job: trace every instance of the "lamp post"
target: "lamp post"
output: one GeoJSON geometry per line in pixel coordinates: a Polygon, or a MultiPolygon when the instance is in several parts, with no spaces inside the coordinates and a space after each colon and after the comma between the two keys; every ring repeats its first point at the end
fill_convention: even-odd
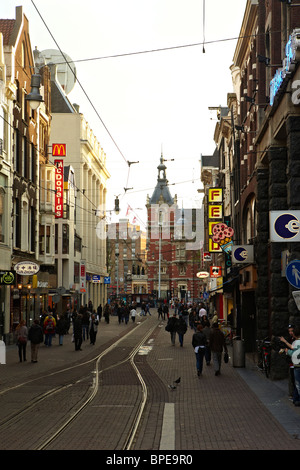
{"type": "Polygon", "coordinates": [[[119,296],[119,252],[116,252],[115,255],[116,259],[117,275],[117,300],[119,296]]]}
{"type": "Polygon", "coordinates": [[[162,239],[161,241],[162,235],[161,231],[162,229],[162,211],[159,211],[159,220],[158,224],[159,234],[159,268],[158,277],[158,299],[162,298],[161,297],[161,245],[162,239]]]}
{"type": "Polygon", "coordinates": [[[26,96],[26,101],[28,101],[32,110],[36,110],[43,101],[43,97],[41,96],[40,91],[41,78],[40,74],[33,74],[31,78],[31,92],[27,95],[26,96]]]}

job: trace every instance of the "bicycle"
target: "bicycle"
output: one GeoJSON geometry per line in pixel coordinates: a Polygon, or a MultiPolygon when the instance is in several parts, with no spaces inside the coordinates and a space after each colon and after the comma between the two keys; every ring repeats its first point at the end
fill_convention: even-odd
{"type": "Polygon", "coordinates": [[[266,377],[268,378],[270,374],[270,369],[271,347],[271,341],[267,338],[262,339],[264,340],[257,340],[258,361],[258,367],[261,371],[265,373],[266,377]]]}

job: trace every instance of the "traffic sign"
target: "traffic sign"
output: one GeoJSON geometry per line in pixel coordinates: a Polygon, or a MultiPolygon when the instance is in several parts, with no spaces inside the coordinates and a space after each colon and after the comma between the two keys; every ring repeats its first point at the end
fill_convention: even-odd
{"type": "Polygon", "coordinates": [[[290,262],[286,268],[286,277],[289,283],[294,287],[298,289],[300,289],[300,261],[298,260],[294,260],[290,262]]]}
{"type": "Polygon", "coordinates": [[[292,294],[297,307],[300,312],[300,291],[293,291],[292,294]]]}

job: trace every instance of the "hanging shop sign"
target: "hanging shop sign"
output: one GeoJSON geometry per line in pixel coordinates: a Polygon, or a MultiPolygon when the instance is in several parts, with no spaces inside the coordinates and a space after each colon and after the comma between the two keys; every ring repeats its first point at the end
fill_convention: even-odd
{"type": "Polygon", "coordinates": [[[222,250],[227,253],[231,252],[232,246],[233,244],[232,239],[234,232],[233,228],[229,227],[229,226],[222,222],[215,225],[214,224],[213,230],[213,234],[212,239],[214,243],[217,243],[222,250]]]}
{"type": "Polygon", "coordinates": [[[270,238],[271,242],[300,242],[300,213],[299,209],[294,211],[270,211],[269,217],[270,229],[270,238]]]}
{"type": "Polygon", "coordinates": [[[80,265],[80,293],[86,293],[86,266],[85,261],[81,260],[80,265]]]}
{"type": "Polygon", "coordinates": [[[0,271],[0,285],[15,285],[16,283],[16,272],[14,271],[0,271]]]}
{"type": "Polygon", "coordinates": [[[40,268],[38,264],[34,262],[28,261],[24,261],[16,264],[14,267],[15,270],[18,275],[34,275],[38,273],[40,268]]]}
{"type": "Polygon", "coordinates": [[[209,273],[204,271],[200,271],[202,272],[199,272],[195,275],[200,279],[204,279],[209,277],[209,273]]]}
{"type": "Polygon", "coordinates": [[[100,283],[101,279],[100,275],[92,275],[92,283],[100,283]]]}
{"type": "Polygon", "coordinates": [[[213,239],[213,227],[222,220],[223,216],[223,188],[209,188],[208,193],[208,212],[209,234],[209,252],[213,253],[214,252],[220,252],[222,251],[219,245],[213,239]]]}
{"type": "Polygon", "coordinates": [[[52,144],[52,156],[59,157],[65,157],[66,155],[66,144],[59,143],[56,143],[52,144]]]}
{"type": "Polygon", "coordinates": [[[221,276],[222,274],[222,267],[220,266],[210,266],[210,277],[213,278],[217,278],[221,276]]]}
{"type": "Polygon", "coordinates": [[[54,161],[55,169],[55,218],[63,218],[63,189],[64,173],[64,169],[63,160],[59,159],[61,160],[56,160],[54,161]]]}
{"type": "Polygon", "coordinates": [[[212,259],[212,257],[210,253],[208,252],[204,252],[203,255],[203,261],[206,262],[211,261],[212,259]]]}
{"type": "Polygon", "coordinates": [[[254,261],[254,252],[253,245],[233,245],[232,248],[231,253],[232,263],[237,264],[242,264],[253,263],[254,261]]]}
{"type": "Polygon", "coordinates": [[[273,106],[275,97],[289,78],[291,74],[295,69],[295,65],[297,61],[297,52],[300,47],[300,29],[295,29],[290,36],[285,48],[285,57],[283,60],[282,67],[277,70],[273,78],[270,83],[270,105],[273,106]]]}

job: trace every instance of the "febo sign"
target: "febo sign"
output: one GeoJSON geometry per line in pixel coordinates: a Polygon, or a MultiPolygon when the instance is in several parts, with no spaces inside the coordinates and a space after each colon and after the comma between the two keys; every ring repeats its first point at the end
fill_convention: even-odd
{"type": "MultiPolygon", "coordinates": [[[[218,223],[223,216],[223,188],[212,187],[214,188],[209,188],[208,195],[208,211],[209,227],[213,227],[214,224],[218,223]]],[[[221,250],[218,244],[213,241],[210,232],[209,243],[209,252],[220,252],[221,250]]]]}
{"type": "Polygon", "coordinates": [[[55,168],[56,166],[55,173],[55,218],[62,218],[63,216],[63,185],[64,175],[63,164],[63,160],[55,160],[54,162],[55,168]]]}

